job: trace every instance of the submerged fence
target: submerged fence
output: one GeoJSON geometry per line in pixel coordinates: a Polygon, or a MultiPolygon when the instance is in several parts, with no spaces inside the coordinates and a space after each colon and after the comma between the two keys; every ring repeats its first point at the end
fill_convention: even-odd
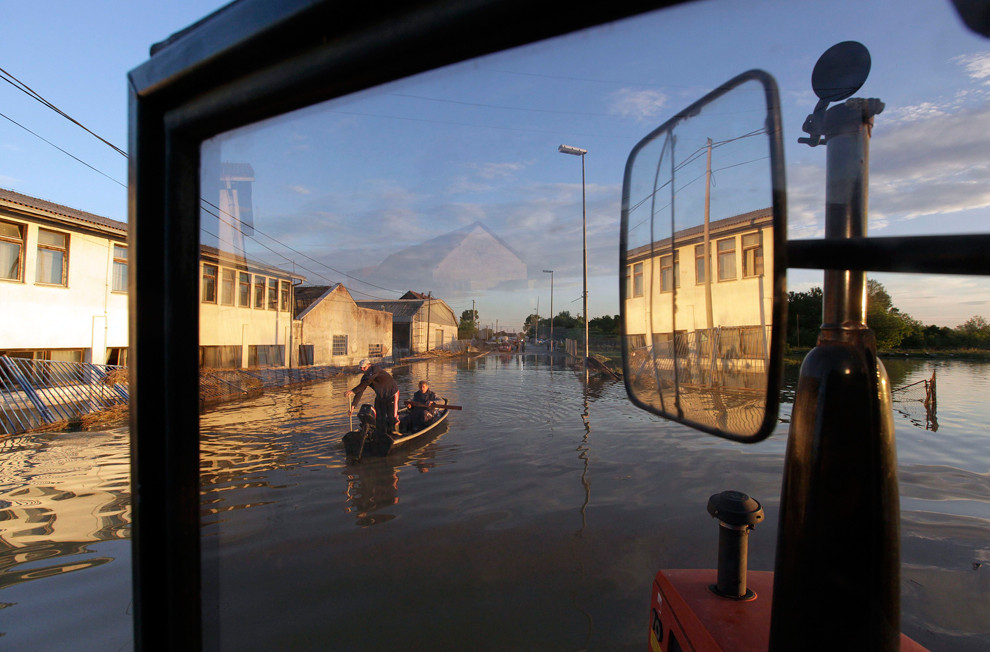
{"type": "MultiPolygon", "coordinates": [[[[45,361],[0,356],[0,435],[14,434],[43,428],[54,424],[78,420],[86,415],[128,405],[129,399],[126,367],[85,363],[45,361]]],[[[201,408],[208,406],[258,395],[267,390],[325,380],[341,372],[341,368],[323,366],[319,367],[250,369],[216,369],[200,370],[199,397],[201,408]]]]}
{"type": "Polygon", "coordinates": [[[0,434],[11,434],[40,428],[46,425],[77,419],[83,415],[127,404],[129,399],[126,368],[110,365],[25,359],[0,356],[0,434]]]}

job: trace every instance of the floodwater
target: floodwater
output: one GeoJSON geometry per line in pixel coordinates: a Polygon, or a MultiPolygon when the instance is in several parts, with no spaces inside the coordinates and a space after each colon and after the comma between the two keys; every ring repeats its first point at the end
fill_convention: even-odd
{"type": "MultiPolygon", "coordinates": [[[[342,393],[357,380],[352,376],[221,407],[202,417],[203,541],[208,645],[225,649],[598,650],[643,649],[648,642],[650,582],[658,568],[715,566],[718,528],[705,509],[709,495],[728,488],[746,492],[763,502],[767,516],[750,538],[750,569],[772,570],[786,425],[760,445],[736,445],[663,421],[631,406],[620,382],[593,381],[586,394],[579,375],[544,356],[492,356],[481,359],[416,363],[393,372],[405,394],[422,378],[464,410],[451,412],[447,426],[427,441],[391,457],[347,465],[339,440],[349,424],[342,393]]],[[[116,432],[31,435],[3,441],[0,453],[0,648],[126,650],[131,644],[126,430],[116,432]]],[[[902,630],[933,650],[973,650],[990,648],[990,451],[987,364],[958,361],[884,360],[895,389],[938,374],[937,431],[914,402],[895,402],[902,505],[902,630]]]]}

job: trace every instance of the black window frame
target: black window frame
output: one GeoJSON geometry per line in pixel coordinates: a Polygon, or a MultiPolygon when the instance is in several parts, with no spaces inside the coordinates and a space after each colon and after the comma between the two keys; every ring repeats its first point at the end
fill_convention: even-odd
{"type": "Polygon", "coordinates": [[[320,102],[446,65],[670,5],[678,1],[625,1],[575,6],[564,12],[549,0],[475,0],[459,3],[431,0],[388,4],[385,8],[326,0],[239,0],[152,48],[150,60],[129,73],[129,245],[133,267],[129,279],[131,383],[130,404],[133,528],[132,532],[135,649],[202,649],[204,628],[201,561],[198,402],[200,271],[200,209],[199,158],[201,141],[220,133],[320,102]]]}

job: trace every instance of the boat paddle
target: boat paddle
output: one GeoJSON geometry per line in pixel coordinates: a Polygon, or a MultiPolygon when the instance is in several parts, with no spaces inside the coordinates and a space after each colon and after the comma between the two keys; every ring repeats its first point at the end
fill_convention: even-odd
{"type": "Polygon", "coordinates": [[[431,409],[463,410],[463,406],[435,403],[424,403],[413,401],[406,401],[407,406],[420,408],[431,409]]]}

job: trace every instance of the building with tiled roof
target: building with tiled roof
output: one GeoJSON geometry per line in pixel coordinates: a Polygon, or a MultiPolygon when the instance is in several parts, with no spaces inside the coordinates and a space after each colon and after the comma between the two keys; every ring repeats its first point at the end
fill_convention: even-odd
{"type": "Polygon", "coordinates": [[[302,286],[295,288],[294,323],[295,340],[299,345],[300,364],[326,365],[339,367],[355,366],[363,359],[381,360],[393,355],[392,342],[393,329],[392,314],[380,310],[359,306],[344,286],[339,283],[331,286],[302,286]]]}

